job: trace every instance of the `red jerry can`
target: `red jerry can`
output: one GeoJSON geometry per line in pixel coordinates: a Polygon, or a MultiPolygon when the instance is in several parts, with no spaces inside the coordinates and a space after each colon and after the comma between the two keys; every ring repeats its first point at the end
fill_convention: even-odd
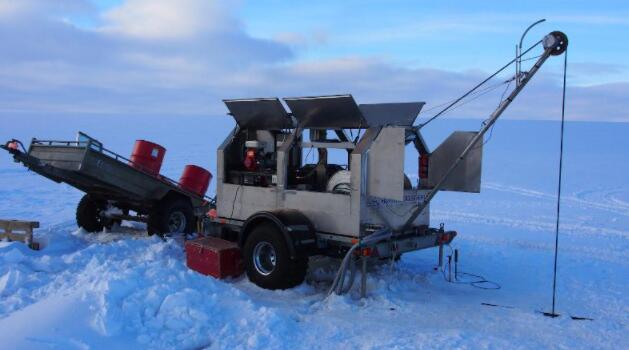
{"type": "Polygon", "coordinates": [[[236,243],[214,237],[203,237],[185,242],[186,261],[189,268],[205,275],[210,275],[216,278],[222,279],[228,277],[236,277],[243,273],[243,264],[240,249],[236,243]]]}

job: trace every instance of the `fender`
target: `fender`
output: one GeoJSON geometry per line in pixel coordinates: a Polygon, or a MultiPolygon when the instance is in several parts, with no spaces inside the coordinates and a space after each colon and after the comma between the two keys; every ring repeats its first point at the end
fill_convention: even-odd
{"type": "Polygon", "coordinates": [[[315,254],[317,249],[316,238],[314,227],[309,219],[302,213],[293,209],[277,209],[279,210],[265,211],[258,212],[249,217],[241,229],[238,242],[240,247],[243,247],[246,240],[249,234],[254,227],[262,222],[272,222],[282,233],[287,243],[291,259],[295,259],[299,256],[307,256],[315,254]]]}

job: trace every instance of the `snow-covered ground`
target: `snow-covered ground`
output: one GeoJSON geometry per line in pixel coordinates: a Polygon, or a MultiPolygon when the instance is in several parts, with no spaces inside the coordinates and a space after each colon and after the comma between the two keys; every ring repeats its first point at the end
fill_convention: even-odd
{"type": "MultiPolygon", "coordinates": [[[[0,218],[33,219],[42,222],[35,236],[45,248],[34,252],[19,243],[0,243],[0,349],[166,348],[499,348],[592,348],[629,349],[629,197],[628,124],[594,123],[571,123],[567,124],[564,195],[560,244],[557,319],[544,318],[536,311],[549,310],[551,300],[558,123],[548,122],[499,121],[485,149],[482,194],[441,193],[432,205],[433,225],[443,222],[460,233],[452,245],[461,251],[460,270],[484,276],[502,287],[495,291],[446,282],[441,274],[433,270],[437,258],[435,249],[404,255],[398,264],[373,267],[368,279],[369,297],[360,301],[355,290],[350,295],[325,298],[332,268],[322,260],[310,271],[308,282],[290,291],[263,291],[243,278],[221,282],[187,270],[180,239],[161,240],[127,227],[112,233],[88,234],[76,228],[73,211],[82,193],[66,185],[59,185],[31,173],[13,162],[7,154],[0,154],[0,218]],[[568,315],[588,317],[593,321],[573,321],[568,315]]],[[[1,117],[0,142],[15,136],[27,142],[32,137],[71,140],[79,129],[101,140],[107,147],[127,155],[136,137],[156,141],[168,149],[162,173],[177,179],[184,164],[195,163],[214,170],[216,148],[233,123],[226,117],[192,117],[32,116],[1,117]]],[[[425,130],[432,148],[453,129],[477,129],[480,121],[444,120],[425,130]]],[[[409,161],[409,172],[416,171],[409,161]]]]}

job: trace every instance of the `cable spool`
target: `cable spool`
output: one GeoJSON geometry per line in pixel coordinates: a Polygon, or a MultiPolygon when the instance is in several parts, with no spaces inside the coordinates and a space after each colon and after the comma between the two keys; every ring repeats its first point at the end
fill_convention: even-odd
{"type": "Polygon", "coordinates": [[[550,54],[553,56],[558,56],[565,52],[568,46],[568,37],[563,32],[559,31],[554,31],[549,34],[543,39],[543,45],[545,49],[552,47],[554,47],[550,54]]]}

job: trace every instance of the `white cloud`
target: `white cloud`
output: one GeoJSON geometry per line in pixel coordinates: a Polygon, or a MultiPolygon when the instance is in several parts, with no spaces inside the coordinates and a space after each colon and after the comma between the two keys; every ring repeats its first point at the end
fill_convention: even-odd
{"type": "Polygon", "coordinates": [[[0,0],[0,19],[5,18],[13,18],[28,15],[46,15],[50,16],[59,14],[60,13],[72,13],[82,11],[87,11],[95,8],[86,0],[24,0],[0,0]]]}
{"type": "Polygon", "coordinates": [[[579,15],[570,15],[572,14],[552,16],[554,19],[560,21],[570,23],[574,23],[584,25],[616,25],[625,26],[629,25],[629,18],[625,15],[613,13],[609,13],[604,15],[597,14],[579,15]]]}
{"type": "Polygon", "coordinates": [[[103,15],[105,21],[104,30],[144,39],[187,39],[204,33],[228,30],[230,26],[238,25],[222,2],[217,1],[199,0],[129,0],[121,5],[110,10],[103,15]]]}
{"type": "MultiPolygon", "coordinates": [[[[14,111],[60,113],[105,113],[214,114],[225,113],[221,98],[316,95],[321,94],[351,93],[361,102],[408,101],[416,100],[428,102],[427,108],[460,95],[483,78],[485,73],[476,71],[458,72],[428,68],[419,69],[396,66],[385,60],[355,56],[305,62],[295,60],[293,51],[320,39],[287,34],[275,40],[257,38],[247,33],[226,2],[146,0],[130,0],[104,15],[101,28],[82,29],[60,20],[65,12],[71,11],[91,15],[92,9],[81,1],[61,0],[52,7],[31,6],[18,17],[0,21],[0,41],[3,45],[0,61],[0,114],[14,111]]],[[[629,121],[629,104],[623,96],[629,95],[629,83],[571,88],[568,92],[568,118],[575,120],[615,120],[629,121]]],[[[551,74],[551,66],[547,66],[533,81],[507,113],[506,118],[556,119],[559,115],[560,77],[551,74]]],[[[496,106],[501,90],[455,111],[451,116],[484,118],[496,106]]],[[[24,0],[33,4],[44,4],[43,0],[24,0]]],[[[0,0],[7,14],[6,0],[0,0]]]]}
{"type": "Polygon", "coordinates": [[[27,10],[27,2],[23,2],[8,0],[0,0],[0,17],[6,17],[15,15],[20,12],[27,10]]]}
{"type": "Polygon", "coordinates": [[[311,46],[318,46],[323,45],[328,41],[328,36],[325,32],[321,31],[316,31],[306,34],[294,32],[281,32],[276,34],[273,38],[278,42],[297,48],[301,49],[305,49],[311,46]]]}

